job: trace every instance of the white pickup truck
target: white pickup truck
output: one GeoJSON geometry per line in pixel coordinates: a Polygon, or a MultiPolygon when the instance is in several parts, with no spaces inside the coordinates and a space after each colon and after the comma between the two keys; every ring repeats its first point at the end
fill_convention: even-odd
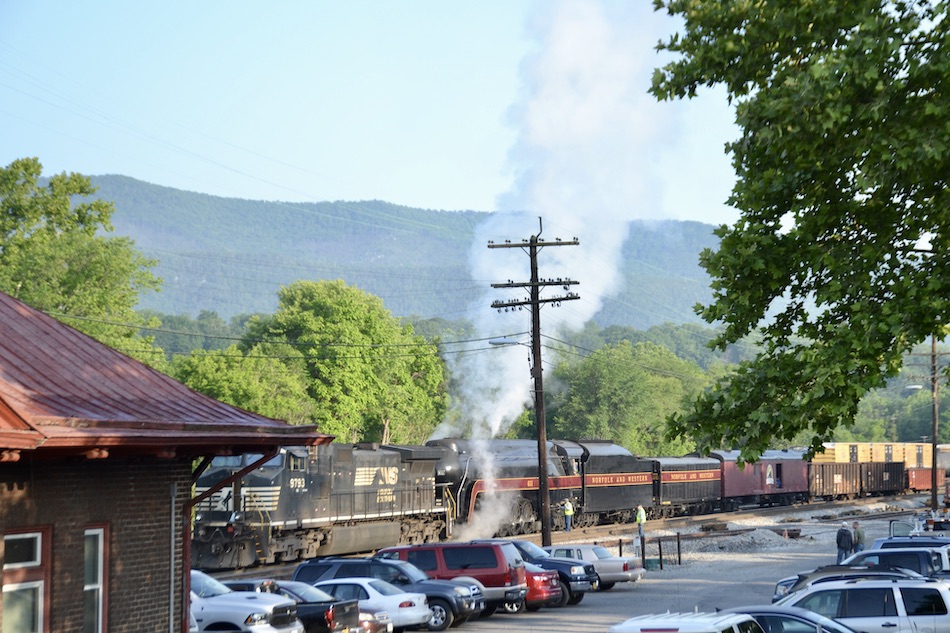
{"type": "Polygon", "coordinates": [[[276,594],[244,591],[234,591],[215,579],[198,570],[191,570],[191,615],[197,623],[199,632],[222,630],[261,633],[304,633],[304,628],[296,614],[296,603],[276,594]]]}

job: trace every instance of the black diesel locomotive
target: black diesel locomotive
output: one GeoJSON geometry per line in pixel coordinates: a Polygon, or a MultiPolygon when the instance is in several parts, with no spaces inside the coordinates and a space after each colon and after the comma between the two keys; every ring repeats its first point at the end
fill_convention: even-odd
{"type": "MultiPolygon", "coordinates": [[[[214,491],[196,507],[192,552],[193,567],[206,570],[229,569],[329,555],[365,552],[396,544],[443,540],[462,533],[461,526],[483,525],[479,536],[508,536],[536,532],[539,518],[537,442],[530,440],[488,440],[440,439],[423,446],[393,446],[332,444],[308,448],[289,448],[226,487],[220,484],[262,456],[217,457],[197,481],[197,494],[214,491]]],[[[818,499],[845,498],[902,493],[908,486],[904,463],[813,463],[804,460],[802,451],[768,451],[755,463],[738,468],[738,451],[715,451],[710,456],[637,457],[619,445],[604,441],[549,440],[547,466],[551,505],[570,498],[575,506],[574,526],[630,522],[637,506],[642,504],[652,518],[732,510],[742,506],[785,505],[818,499]]],[[[552,528],[563,529],[563,517],[553,512],[552,528]]]]}

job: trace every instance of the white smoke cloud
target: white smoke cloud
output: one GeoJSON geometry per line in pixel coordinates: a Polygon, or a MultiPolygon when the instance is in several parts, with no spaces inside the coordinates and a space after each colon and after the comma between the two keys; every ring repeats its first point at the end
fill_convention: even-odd
{"type": "MultiPolygon", "coordinates": [[[[652,47],[668,18],[654,14],[648,3],[576,0],[542,2],[528,28],[537,43],[536,53],[522,64],[526,98],[510,110],[511,123],[521,132],[509,155],[516,185],[497,200],[499,210],[478,229],[471,251],[472,277],[487,290],[473,299],[470,317],[482,338],[515,331],[528,332],[531,327],[530,310],[498,313],[490,308],[492,301],[526,299],[528,291],[491,289],[491,283],[530,281],[529,254],[521,249],[488,249],[488,242],[519,242],[537,234],[543,222],[542,241],[578,238],[580,245],[543,248],[539,256],[540,278],[570,278],[581,283],[570,288],[583,298],[554,307],[547,303],[541,309],[541,331],[549,335],[580,327],[594,316],[604,300],[618,289],[621,251],[632,219],[657,219],[659,169],[664,169],[658,148],[674,133],[675,108],[657,102],[647,93],[654,68],[660,63],[652,47]]],[[[455,358],[451,367],[458,389],[453,392],[453,411],[434,436],[485,439],[503,434],[526,407],[534,406],[527,333],[518,345],[455,358]]],[[[492,535],[508,511],[504,499],[483,499],[479,522],[463,534],[492,535]]],[[[492,484],[496,473],[489,451],[483,447],[478,453],[482,477],[492,484]]],[[[542,291],[542,297],[564,295],[563,289],[557,286],[542,291]]],[[[545,357],[545,366],[555,359],[545,357]]]]}
{"type": "MultiPolygon", "coordinates": [[[[490,289],[490,283],[530,280],[529,256],[520,249],[488,249],[488,242],[520,241],[538,233],[540,220],[543,224],[542,240],[579,238],[580,245],[543,248],[538,259],[541,278],[571,278],[581,283],[572,287],[583,299],[541,308],[542,332],[554,335],[565,328],[577,329],[596,314],[604,298],[618,290],[621,248],[633,219],[651,219],[659,206],[653,183],[657,181],[657,149],[672,126],[674,116],[668,104],[659,104],[646,92],[658,60],[652,48],[665,17],[655,15],[647,3],[563,1],[541,3],[528,28],[537,43],[536,52],[522,64],[526,98],[510,110],[511,123],[521,132],[509,160],[517,175],[514,187],[498,199],[498,209],[519,209],[515,212],[498,211],[480,227],[471,251],[472,277],[487,288],[484,294],[474,298],[470,317],[484,338],[506,332],[531,330],[529,309],[499,314],[489,308],[493,300],[526,299],[527,291],[490,289]]],[[[504,432],[534,397],[526,347],[517,346],[459,358],[452,369],[462,390],[454,394],[453,424],[444,424],[436,436],[490,437],[504,432]]],[[[553,287],[541,296],[565,295],[560,287],[553,287]]]]}

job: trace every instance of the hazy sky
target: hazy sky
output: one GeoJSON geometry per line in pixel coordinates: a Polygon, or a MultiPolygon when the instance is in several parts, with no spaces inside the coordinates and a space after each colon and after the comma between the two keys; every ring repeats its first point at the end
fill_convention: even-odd
{"type": "Polygon", "coordinates": [[[47,174],[71,170],[88,175],[120,174],[180,189],[248,199],[308,201],[378,199],[414,207],[451,210],[513,210],[514,206],[545,205],[544,196],[521,194],[537,168],[537,146],[559,164],[558,179],[572,173],[571,160],[583,165],[584,177],[571,185],[578,200],[592,199],[609,189],[629,217],[731,222],[738,215],[723,204],[735,179],[722,145],[737,135],[722,93],[707,92],[691,103],[658,103],[646,93],[653,68],[661,63],[653,47],[678,27],[668,16],[654,14],[646,0],[543,0],[360,0],[255,2],[206,0],[185,2],[5,0],[0,5],[0,165],[24,156],[38,156],[47,174]]]}

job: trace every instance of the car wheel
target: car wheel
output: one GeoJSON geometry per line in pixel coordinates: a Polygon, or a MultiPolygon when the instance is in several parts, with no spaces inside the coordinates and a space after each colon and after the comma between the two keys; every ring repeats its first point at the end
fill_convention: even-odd
{"type": "Polygon", "coordinates": [[[451,626],[454,619],[454,615],[449,605],[445,600],[439,599],[434,599],[429,602],[429,606],[432,612],[432,616],[427,625],[428,631],[443,631],[451,626]]]}
{"type": "Polygon", "coordinates": [[[615,586],[614,582],[607,583],[601,582],[599,585],[599,589],[603,591],[606,591],[611,589],[615,586]]]}
{"type": "Polygon", "coordinates": [[[561,596],[559,600],[551,605],[552,606],[558,608],[563,607],[567,605],[572,596],[569,587],[562,581],[558,581],[561,589],[561,596]]]}
{"type": "Polygon", "coordinates": [[[510,614],[516,614],[525,611],[526,606],[524,600],[520,600],[515,602],[505,602],[502,607],[503,612],[510,614]]]}
{"type": "Polygon", "coordinates": [[[579,593],[570,597],[568,601],[568,605],[575,605],[581,602],[586,594],[584,593],[579,593]]]}

